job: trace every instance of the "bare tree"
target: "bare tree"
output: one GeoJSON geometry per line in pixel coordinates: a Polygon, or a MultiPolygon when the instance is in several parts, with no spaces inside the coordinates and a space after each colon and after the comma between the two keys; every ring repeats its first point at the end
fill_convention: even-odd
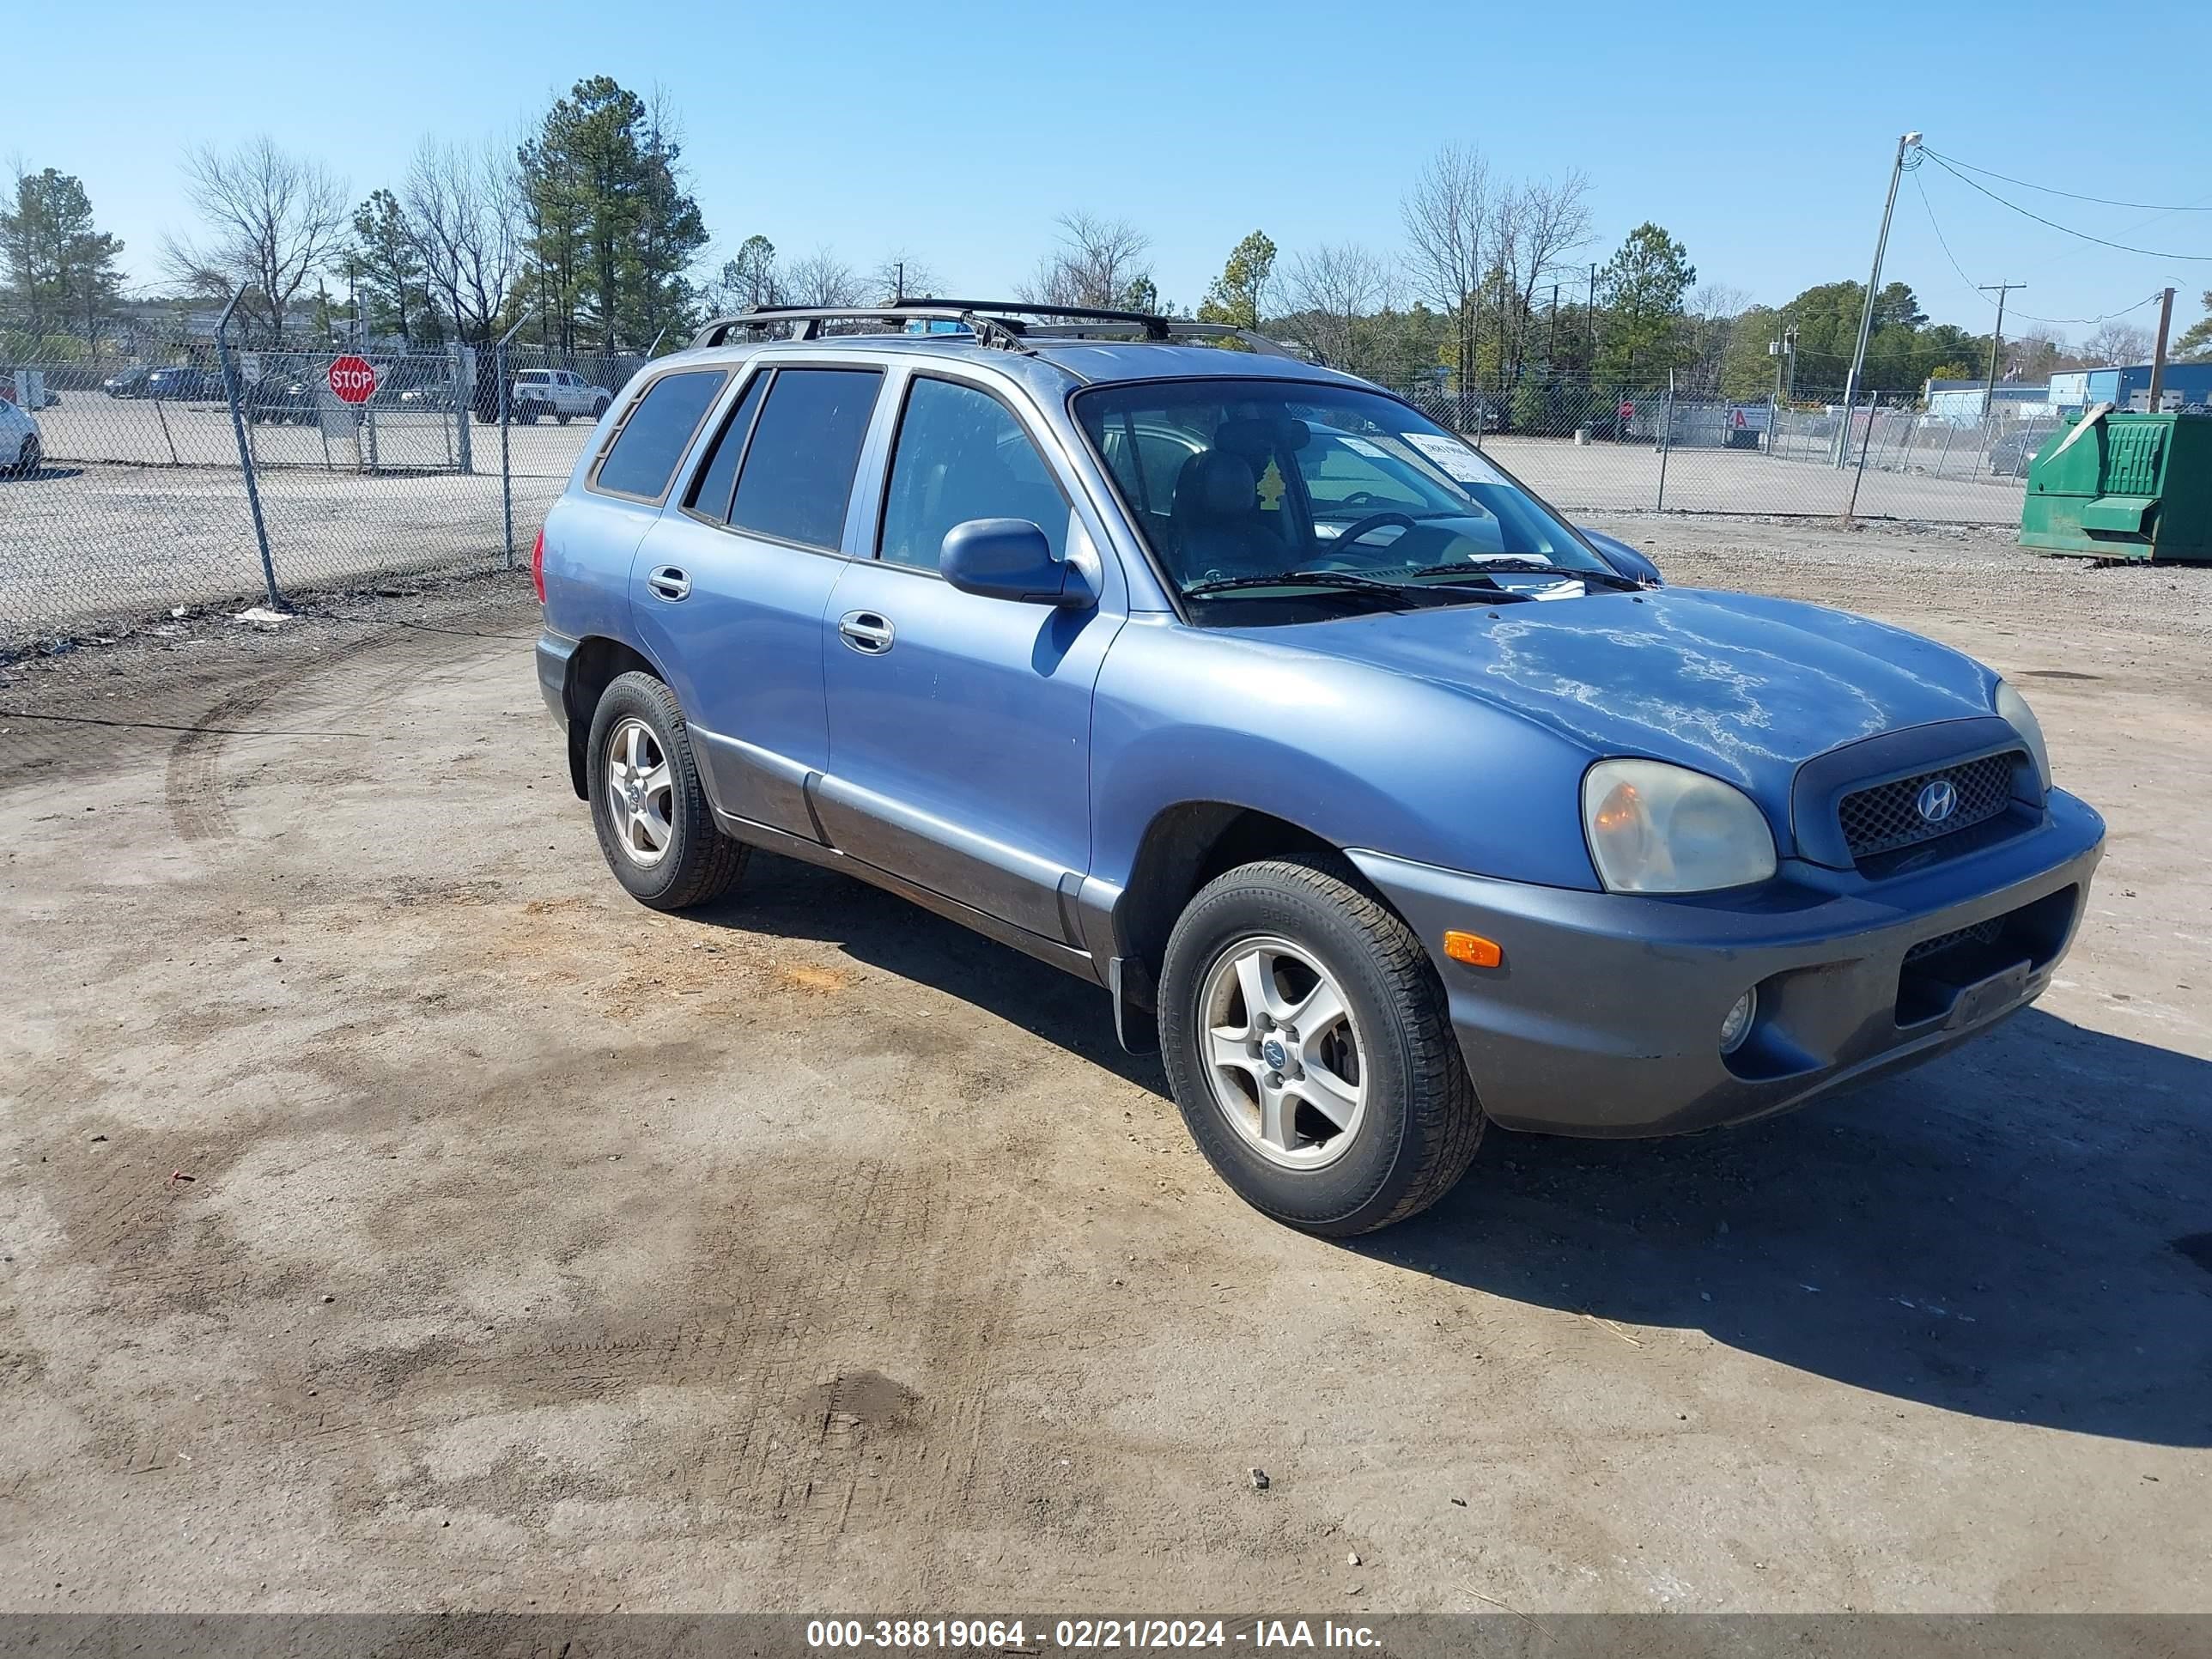
{"type": "Polygon", "coordinates": [[[2080,355],[2090,367],[2130,366],[2148,362],[2153,342],[2148,331],[2136,325],[2112,319],[2101,325],[2084,340],[2080,355]]]}
{"type": "Polygon", "coordinates": [[[1528,325],[1534,312],[1539,288],[1558,277],[1566,255],[1588,244],[1592,234],[1586,175],[1572,168],[1557,179],[1539,179],[1506,186],[1496,192],[1491,215],[1489,268],[1501,278],[1498,309],[1498,363],[1501,378],[1509,385],[1518,378],[1528,349],[1528,325]]]}
{"type": "Polygon", "coordinates": [[[351,227],[348,186],[317,162],[291,156],[262,135],[227,153],[205,145],[188,150],[182,160],[186,194],[205,227],[202,237],[172,236],[165,240],[163,258],[173,276],[193,290],[212,298],[243,289],[240,311],[265,325],[272,337],[280,332],[289,306],[310,278],[327,269],[351,227]]]}
{"type": "Polygon", "coordinates": [[[416,151],[405,185],[405,211],[424,269],[425,283],[460,339],[480,343],[492,339],[522,265],[523,201],[514,165],[501,147],[490,142],[474,149],[426,138],[416,151]]]}
{"type": "Polygon", "coordinates": [[[828,307],[861,305],[869,285],[826,246],[782,270],[777,277],[778,301],[799,306],[828,307]]]}
{"type": "Polygon", "coordinates": [[[1349,243],[1324,246],[1294,257],[1283,283],[1288,321],[1329,366],[1349,369],[1359,357],[1356,325],[1388,302],[1391,276],[1384,264],[1367,249],[1349,243]]]}
{"type": "Polygon", "coordinates": [[[875,264],[866,280],[866,286],[878,296],[880,303],[890,304],[902,298],[912,299],[945,295],[948,285],[944,277],[926,260],[910,253],[902,248],[893,248],[875,264]]]}
{"type": "Polygon", "coordinates": [[[1738,319],[1749,307],[1750,296],[1746,291],[1726,283],[1708,281],[1697,286],[1686,298],[1688,362],[1683,372],[1684,383],[1691,388],[1711,391],[1718,389],[1723,362],[1738,319]]]}
{"type": "Polygon", "coordinates": [[[1151,238],[1126,219],[1108,220],[1079,210],[1060,216],[1056,222],[1060,232],[1056,248],[1042,258],[1031,280],[1018,286],[1018,298],[1032,303],[1120,308],[1156,302],[1157,291],[1141,258],[1151,246],[1151,238]]]}
{"type": "Polygon", "coordinates": [[[1463,387],[1472,383],[1478,327],[1476,300],[1492,263],[1490,235],[1495,222],[1489,164],[1476,149],[1449,144],[1439,149],[1425,167],[1401,202],[1401,216],[1407,238],[1410,274],[1418,291],[1454,321],[1463,387]]]}

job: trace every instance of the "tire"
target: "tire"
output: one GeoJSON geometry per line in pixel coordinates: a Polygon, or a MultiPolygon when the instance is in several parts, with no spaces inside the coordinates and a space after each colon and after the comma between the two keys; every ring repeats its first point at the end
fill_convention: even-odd
{"type": "Polygon", "coordinates": [[[12,476],[20,479],[28,479],[38,475],[43,465],[42,447],[37,436],[33,434],[24,439],[20,447],[17,460],[9,471],[12,476]]]}
{"type": "Polygon", "coordinates": [[[570,423],[571,415],[567,410],[556,411],[556,423],[560,426],[564,427],[570,423]]]}
{"type": "Polygon", "coordinates": [[[609,406],[609,401],[604,398],[593,400],[590,411],[591,418],[595,422],[604,416],[609,406]]]}
{"type": "Polygon", "coordinates": [[[587,783],[595,830],[605,860],[622,886],[642,904],[665,912],[684,909],[719,899],[738,882],[748,861],[750,848],[720,833],[701,784],[684,720],[672,694],[660,680],[640,671],[618,676],[607,688],[593,713],[587,744],[587,783]],[[625,792],[614,768],[623,750],[667,776],[665,785],[638,792],[652,811],[641,826],[631,814],[631,828],[617,818],[616,796],[625,792]],[[666,826],[665,837],[655,848],[655,823],[666,826]],[[655,800],[665,787],[665,805],[655,800]],[[641,748],[628,750],[634,737],[641,748]]]}
{"type": "MultiPolygon", "coordinates": [[[[1430,1206],[1457,1183],[1475,1152],[1486,1122],[1450,1027],[1445,991],[1419,942],[1403,921],[1343,869],[1293,857],[1241,866],[1207,884],[1186,908],[1167,944],[1158,997],[1161,1048],[1173,1095],[1200,1151],[1233,1191],[1268,1217],[1322,1237],[1352,1237],[1393,1224],[1430,1206]],[[1263,1150],[1265,1113],[1257,1102],[1267,1060],[1255,1060],[1250,1088],[1242,1070],[1223,1074],[1211,1056],[1216,1032],[1261,1027],[1237,990],[1225,1013],[1218,1001],[1240,960],[1284,946],[1267,974],[1294,1012],[1315,1007],[1288,958],[1304,955],[1339,994],[1345,1015],[1297,1033],[1290,1057],[1301,1079],[1334,1078],[1356,1068],[1360,1097],[1349,1126],[1301,1148],[1263,1150]],[[1346,1030],[1357,1067],[1344,1063],[1346,1030]]],[[[1332,1126],[1303,1105],[1295,1121],[1326,1131],[1332,1126]]]]}

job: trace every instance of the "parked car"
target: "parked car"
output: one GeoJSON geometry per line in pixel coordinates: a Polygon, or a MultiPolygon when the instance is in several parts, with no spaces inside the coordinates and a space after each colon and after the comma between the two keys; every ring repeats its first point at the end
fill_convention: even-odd
{"type": "Polygon", "coordinates": [[[0,397],[0,476],[25,478],[39,472],[43,462],[42,437],[35,416],[4,397],[0,397]]]}
{"type": "Polygon", "coordinates": [[[569,370],[526,370],[513,377],[510,412],[512,419],[525,424],[533,423],[543,416],[550,416],[562,425],[580,416],[596,420],[605,411],[612,398],[606,388],[587,383],[580,374],[569,370]]]}
{"type": "Polygon", "coordinates": [[[125,369],[100,382],[100,389],[112,398],[134,398],[145,397],[145,384],[155,371],[148,367],[137,367],[125,369]]]}
{"type": "Polygon", "coordinates": [[[264,377],[250,385],[242,396],[245,413],[249,423],[311,425],[318,421],[320,402],[316,386],[304,378],[280,374],[264,377]]]}
{"type": "Polygon", "coordinates": [[[1103,988],[1127,1048],[1158,1051],[1189,1133],[1225,1182],[1267,1215],[1324,1235],[1362,1233],[1420,1211],[1458,1181],[1487,1124],[1597,1137],[1668,1134],[1760,1117],[1949,1049],[2036,998],[2069,948],[2104,841],[2100,817],[2052,782],[2043,733],[2021,693],[1984,665],[1936,641],[1815,604],[1649,584],[1452,432],[1376,386],[1288,358],[1155,343],[1022,337],[1018,321],[957,334],[815,335],[725,347],[718,327],[634,379],[544,524],[532,561],[544,611],[538,672],[614,878],[649,908],[683,910],[728,895],[757,847],[850,872],[1103,988]]]}
{"type": "Polygon", "coordinates": [[[2025,478],[2036,456],[2052,429],[2045,427],[2027,428],[2023,427],[2002,433],[1990,442],[1989,455],[1990,472],[1992,477],[2025,478]]]}
{"type": "Polygon", "coordinates": [[[149,374],[140,395],[151,399],[195,402],[220,401],[227,397],[221,375],[191,366],[176,366],[155,368],[149,374]]]}

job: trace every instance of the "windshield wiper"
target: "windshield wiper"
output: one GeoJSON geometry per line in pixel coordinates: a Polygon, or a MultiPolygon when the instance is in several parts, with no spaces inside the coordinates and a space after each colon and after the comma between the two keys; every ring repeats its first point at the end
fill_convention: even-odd
{"type": "Polygon", "coordinates": [[[1331,570],[1287,570],[1283,572],[1208,580],[1182,589],[1185,598],[1200,598],[1255,588],[1307,586],[1349,593],[1367,595],[1396,603],[1431,603],[1438,590],[1395,581],[1387,581],[1351,572],[1331,570]]]}
{"type": "Polygon", "coordinates": [[[1559,580],[1594,581],[1623,591],[1643,591],[1644,583],[1607,568],[1595,570],[1563,567],[1534,560],[1492,558],[1476,562],[1459,561],[1421,568],[1407,573],[1409,578],[1454,575],[1482,580],[1495,574],[1547,575],[1559,580]]]}

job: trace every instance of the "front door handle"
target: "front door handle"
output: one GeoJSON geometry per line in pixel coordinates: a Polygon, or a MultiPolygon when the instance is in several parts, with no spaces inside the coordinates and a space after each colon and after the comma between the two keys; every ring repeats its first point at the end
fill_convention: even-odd
{"type": "Polygon", "coordinates": [[[680,601],[688,596],[691,586],[688,575],[680,568],[672,566],[662,566],[653,570],[647,578],[647,586],[656,597],[669,602],[680,601]]]}
{"type": "Polygon", "coordinates": [[[854,611],[843,614],[839,622],[840,635],[849,647],[864,654],[880,655],[890,649],[894,641],[894,630],[890,622],[879,614],[867,611],[854,611]]]}

